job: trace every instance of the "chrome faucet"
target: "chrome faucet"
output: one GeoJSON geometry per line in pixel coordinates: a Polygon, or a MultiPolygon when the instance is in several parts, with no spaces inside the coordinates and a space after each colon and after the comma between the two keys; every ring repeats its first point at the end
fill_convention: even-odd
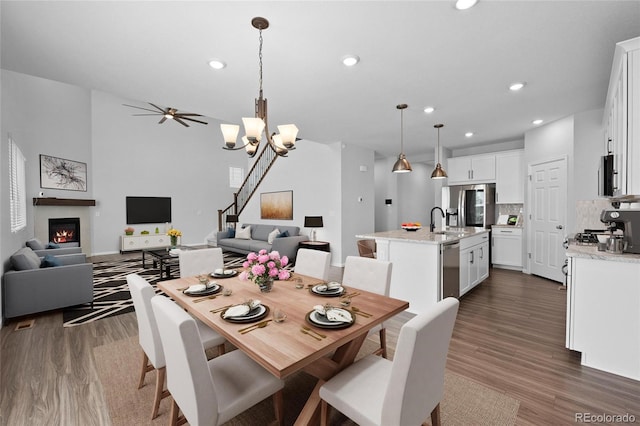
{"type": "Polygon", "coordinates": [[[430,216],[431,221],[430,226],[430,232],[434,232],[435,228],[435,225],[433,215],[434,210],[438,209],[441,213],[443,218],[445,217],[445,213],[444,212],[441,208],[436,206],[431,209],[430,216]]]}

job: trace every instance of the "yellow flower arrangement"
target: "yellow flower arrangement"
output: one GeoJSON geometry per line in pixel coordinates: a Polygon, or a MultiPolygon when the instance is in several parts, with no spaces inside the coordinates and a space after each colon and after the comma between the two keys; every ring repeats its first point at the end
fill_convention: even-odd
{"type": "Polygon", "coordinates": [[[167,232],[167,236],[168,235],[172,237],[178,237],[182,236],[182,234],[180,230],[172,228],[167,232]]]}

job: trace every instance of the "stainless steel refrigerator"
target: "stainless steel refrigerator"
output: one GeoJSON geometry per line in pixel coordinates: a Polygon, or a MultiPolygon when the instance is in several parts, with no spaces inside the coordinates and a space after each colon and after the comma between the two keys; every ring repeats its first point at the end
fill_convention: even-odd
{"type": "Polygon", "coordinates": [[[450,227],[475,227],[488,228],[495,223],[495,184],[480,184],[476,185],[465,185],[442,187],[442,204],[445,209],[446,217],[446,225],[450,227]]]}

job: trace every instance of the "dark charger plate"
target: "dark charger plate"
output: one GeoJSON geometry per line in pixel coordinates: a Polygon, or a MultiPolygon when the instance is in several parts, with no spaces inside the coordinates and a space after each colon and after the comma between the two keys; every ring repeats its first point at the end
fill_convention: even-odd
{"type": "Polygon", "coordinates": [[[183,294],[193,297],[207,296],[219,293],[224,288],[220,285],[216,284],[202,291],[196,292],[187,292],[187,289],[183,290],[183,294]]]}

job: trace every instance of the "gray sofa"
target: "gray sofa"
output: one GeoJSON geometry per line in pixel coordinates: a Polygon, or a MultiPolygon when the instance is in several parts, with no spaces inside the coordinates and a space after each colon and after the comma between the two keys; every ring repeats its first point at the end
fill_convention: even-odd
{"type": "Polygon", "coordinates": [[[290,260],[295,260],[299,242],[308,240],[308,236],[299,234],[300,228],[296,226],[273,225],[261,224],[243,224],[239,229],[251,226],[251,239],[243,239],[232,237],[232,233],[230,230],[218,232],[216,237],[217,245],[225,251],[229,251],[241,254],[247,254],[251,252],[257,252],[264,249],[269,252],[276,251],[282,256],[287,256],[290,260]],[[288,232],[290,236],[275,238],[272,244],[268,244],[268,235],[277,228],[281,233],[288,232]]]}
{"type": "Polygon", "coordinates": [[[43,257],[39,257],[28,247],[24,247],[12,255],[10,260],[11,268],[4,273],[2,286],[3,296],[3,313],[5,318],[11,318],[86,303],[93,303],[93,264],[86,261],[86,255],[81,253],[55,256],[46,259],[51,263],[59,264],[60,266],[41,267],[43,257]]]}
{"type": "Polygon", "coordinates": [[[51,248],[47,248],[48,244],[43,244],[40,240],[36,238],[32,238],[26,242],[26,246],[32,249],[39,257],[43,257],[48,254],[56,256],[61,255],[82,253],[81,247],[67,247],[51,248]]]}

